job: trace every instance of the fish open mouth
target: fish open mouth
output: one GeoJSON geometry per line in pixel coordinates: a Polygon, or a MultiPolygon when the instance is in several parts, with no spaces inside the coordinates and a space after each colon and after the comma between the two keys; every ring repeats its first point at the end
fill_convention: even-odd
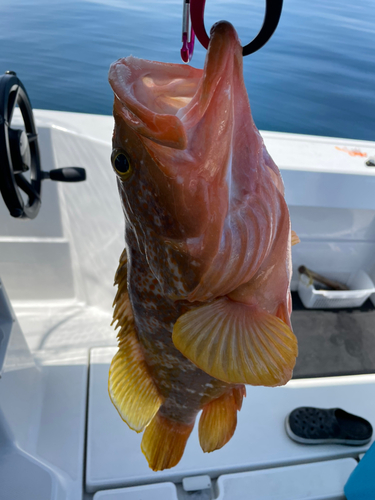
{"type": "Polygon", "coordinates": [[[115,105],[132,128],[140,134],[162,145],[179,149],[187,148],[186,132],[200,121],[210,105],[218,85],[225,86],[224,94],[228,96],[232,93],[231,82],[235,73],[233,66],[234,59],[242,75],[242,50],[236,32],[230,23],[222,21],[213,26],[211,33],[211,40],[203,70],[180,64],[171,64],[140,60],[131,56],[117,61],[110,66],[109,81],[118,101],[115,105]],[[180,134],[180,141],[176,138],[180,134]]]}
{"type": "Polygon", "coordinates": [[[141,60],[130,56],[112,63],[109,74],[109,81],[115,94],[115,109],[130,127],[141,136],[148,138],[158,144],[172,148],[183,149],[187,148],[187,141],[186,134],[181,122],[176,116],[179,109],[185,106],[190,102],[197,90],[202,71],[188,66],[141,60]]]}

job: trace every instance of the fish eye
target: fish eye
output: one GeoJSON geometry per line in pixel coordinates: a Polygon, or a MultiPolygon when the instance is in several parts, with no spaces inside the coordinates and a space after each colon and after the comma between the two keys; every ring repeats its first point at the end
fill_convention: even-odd
{"type": "Polygon", "coordinates": [[[130,161],[128,157],[124,151],[116,148],[112,151],[111,158],[112,165],[117,174],[123,179],[129,178],[132,172],[132,169],[130,161]]]}

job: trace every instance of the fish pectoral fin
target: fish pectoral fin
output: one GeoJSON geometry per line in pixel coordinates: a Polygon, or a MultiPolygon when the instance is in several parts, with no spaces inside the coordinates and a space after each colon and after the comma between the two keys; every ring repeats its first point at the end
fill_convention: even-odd
{"type": "Polygon", "coordinates": [[[289,326],[290,325],[290,321],[289,316],[287,310],[287,306],[284,304],[286,303],[280,303],[276,311],[276,316],[289,326]]]}
{"type": "Polygon", "coordinates": [[[237,424],[237,412],[241,409],[242,403],[242,399],[245,394],[245,386],[232,389],[204,406],[199,422],[199,439],[201,447],[204,452],[211,452],[221,448],[231,439],[235,431],[237,424]]]}
{"type": "Polygon", "coordinates": [[[301,242],[300,241],[300,240],[297,234],[294,230],[291,230],[291,246],[293,246],[301,242]]]}
{"type": "Polygon", "coordinates": [[[159,471],[173,467],[179,463],[185,449],[186,443],[194,427],[194,421],[189,424],[174,421],[162,415],[158,412],[147,427],[143,435],[141,444],[141,448],[148,462],[150,468],[155,471],[159,471]]]}
{"type": "Polygon", "coordinates": [[[162,399],[148,371],[138,339],[134,330],[121,338],[120,347],[118,351],[112,360],[109,373],[108,390],[111,400],[122,418],[128,425],[133,430],[140,432],[145,428],[154,417],[162,403],[162,399]]]}
{"type": "Polygon", "coordinates": [[[290,380],[298,352],[297,345],[297,340],[289,326],[279,318],[255,307],[233,301],[223,296],[211,303],[185,313],[179,318],[174,326],[172,339],[177,349],[197,366],[210,375],[228,383],[273,386],[283,385],[290,380]]]}

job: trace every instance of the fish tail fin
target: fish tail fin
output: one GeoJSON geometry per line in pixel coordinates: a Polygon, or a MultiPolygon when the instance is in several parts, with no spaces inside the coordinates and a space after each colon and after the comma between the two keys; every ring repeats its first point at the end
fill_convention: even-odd
{"type": "Polygon", "coordinates": [[[240,386],[230,390],[221,396],[204,406],[199,422],[199,439],[201,447],[204,452],[211,452],[224,446],[232,437],[235,431],[237,424],[237,411],[241,410],[243,396],[245,395],[245,386],[240,386]]]}
{"type": "Polygon", "coordinates": [[[135,331],[130,328],[126,329],[122,328],[119,334],[119,349],[112,361],[110,367],[108,385],[108,392],[113,403],[122,418],[128,425],[133,430],[140,432],[145,428],[154,417],[162,403],[162,399],[148,371],[144,356],[135,331]]]}
{"type": "Polygon", "coordinates": [[[209,304],[194,309],[182,315],[177,321],[174,326],[172,339],[177,349],[197,366],[210,375],[227,383],[272,386],[284,385],[291,378],[298,351],[297,346],[297,340],[288,324],[278,317],[256,307],[222,297],[209,304]]]}
{"type": "Polygon", "coordinates": [[[179,463],[185,449],[186,443],[191,433],[194,426],[194,421],[189,424],[174,421],[162,415],[159,410],[150,423],[146,428],[141,443],[141,449],[147,460],[151,469],[155,471],[159,471],[173,467],[179,463]]]}

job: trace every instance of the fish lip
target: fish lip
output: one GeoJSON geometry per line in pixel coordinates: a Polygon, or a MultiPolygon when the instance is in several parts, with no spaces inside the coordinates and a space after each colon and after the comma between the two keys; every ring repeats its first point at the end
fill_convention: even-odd
{"type": "Polygon", "coordinates": [[[220,20],[220,21],[215,22],[212,26],[210,30],[210,42],[215,34],[219,34],[221,37],[226,35],[227,36],[235,37],[234,38],[239,44],[239,40],[238,35],[233,25],[229,22],[224,20],[220,20]]]}

